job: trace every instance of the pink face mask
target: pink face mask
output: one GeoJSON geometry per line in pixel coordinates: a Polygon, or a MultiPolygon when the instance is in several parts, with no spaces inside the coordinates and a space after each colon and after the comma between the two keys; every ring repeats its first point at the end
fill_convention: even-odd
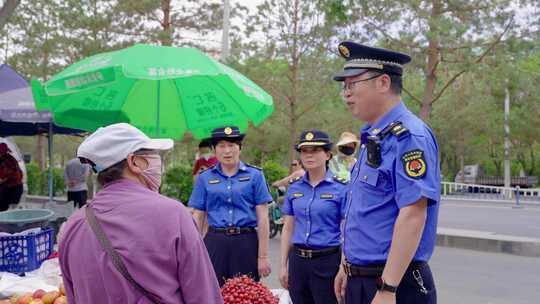
{"type": "Polygon", "coordinates": [[[142,155],[146,159],[148,163],[148,167],[142,172],[142,176],[144,181],[149,189],[153,191],[158,192],[161,184],[162,170],[162,166],[161,157],[158,155],[142,155]]]}

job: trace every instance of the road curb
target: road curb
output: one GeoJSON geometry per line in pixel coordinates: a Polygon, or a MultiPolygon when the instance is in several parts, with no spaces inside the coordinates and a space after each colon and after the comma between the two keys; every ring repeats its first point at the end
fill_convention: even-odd
{"type": "Polygon", "coordinates": [[[441,196],[441,201],[442,203],[446,202],[467,203],[469,204],[472,203],[479,205],[485,204],[498,205],[513,207],[513,206],[528,207],[540,207],[540,201],[532,200],[521,200],[518,206],[515,201],[509,200],[493,199],[475,198],[457,197],[445,196],[441,196]]]}
{"type": "Polygon", "coordinates": [[[540,257],[540,239],[534,238],[503,235],[485,231],[467,230],[439,227],[437,231],[437,246],[449,247],[474,250],[479,251],[510,254],[529,257],[540,257]]]}

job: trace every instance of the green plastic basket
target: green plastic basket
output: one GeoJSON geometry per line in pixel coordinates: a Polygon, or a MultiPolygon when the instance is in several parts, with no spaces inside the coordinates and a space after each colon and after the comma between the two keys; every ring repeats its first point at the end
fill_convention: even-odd
{"type": "Polygon", "coordinates": [[[17,210],[13,210],[2,212],[0,212],[0,231],[2,232],[15,233],[23,231],[31,228],[35,228],[39,227],[43,228],[47,225],[50,218],[54,215],[53,211],[45,209],[19,209],[17,210]]]}

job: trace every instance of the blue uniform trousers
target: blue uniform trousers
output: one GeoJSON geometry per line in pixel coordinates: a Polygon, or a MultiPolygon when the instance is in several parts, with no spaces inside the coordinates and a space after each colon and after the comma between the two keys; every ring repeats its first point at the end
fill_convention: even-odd
{"type": "Polygon", "coordinates": [[[223,285],[226,279],[242,275],[247,275],[257,281],[260,279],[258,272],[258,237],[256,231],[232,235],[227,235],[221,232],[213,232],[209,231],[205,237],[204,240],[220,286],[223,285]]]}
{"type": "MultiPolygon", "coordinates": [[[[432,274],[429,266],[427,263],[417,268],[409,267],[405,273],[398,287],[396,295],[396,304],[436,304],[436,290],[432,274]],[[423,283],[424,289],[422,287],[419,280],[423,283]]],[[[374,297],[377,291],[376,281],[376,277],[372,276],[349,276],[346,291],[345,304],[370,304],[374,297]]]]}
{"type": "Polygon", "coordinates": [[[289,276],[288,280],[289,286],[289,293],[294,304],[332,304],[337,303],[334,291],[334,279],[339,269],[341,258],[341,251],[322,256],[311,258],[305,258],[297,255],[292,247],[289,253],[289,276]]]}

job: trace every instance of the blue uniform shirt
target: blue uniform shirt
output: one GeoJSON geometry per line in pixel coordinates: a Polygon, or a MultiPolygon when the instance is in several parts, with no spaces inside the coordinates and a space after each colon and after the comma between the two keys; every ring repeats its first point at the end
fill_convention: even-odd
{"type": "Polygon", "coordinates": [[[437,142],[430,128],[410,111],[401,102],[386,114],[373,126],[367,125],[361,129],[361,142],[365,144],[367,136],[375,135],[393,122],[398,121],[409,131],[399,135],[389,133],[381,142],[381,164],[377,169],[367,165],[367,149],[363,144],[356,165],[352,168],[344,229],[344,253],[349,263],[363,265],[385,263],[389,253],[394,227],[400,208],[410,205],[422,198],[428,199],[427,218],[419,246],[413,260],[418,261],[427,261],[432,256],[436,240],[436,230],[440,197],[440,173],[437,142]]]}
{"type": "Polygon", "coordinates": [[[290,185],[281,211],[286,215],[294,216],[294,230],[291,243],[316,248],[322,248],[340,245],[341,237],[340,226],[343,215],[346,202],[346,185],[344,180],[333,177],[333,173],[328,170],[324,180],[314,187],[309,182],[308,173],[294,181],[290,185]]]}
{"type": "Polygon", "coordinates": [[[253,227],[257,226],[256,212],[255,209],[256,205],[265,204],[273,200],[270,194],[262,171],[258,168],[240,162],[238,170],[234,176],[228,177],[222,171],[219,163],[213,167],[199,174],[189,201],[189,206],[199,210],[207,212],[209,226],[220,228],[231,227],[253,227]]]}

